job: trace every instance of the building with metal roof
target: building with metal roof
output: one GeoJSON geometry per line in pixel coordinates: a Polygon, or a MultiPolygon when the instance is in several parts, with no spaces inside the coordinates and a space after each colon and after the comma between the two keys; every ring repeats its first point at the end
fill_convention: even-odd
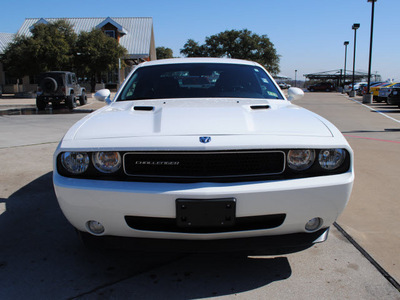
{"type": "Polygon", "coordinates": [[[4,51],[6,48],[8,44],[12,42],[15,36],[15,34],[7,33],[0,33],[0,54],[4,53],[4,51]]]}
{"type": "Polygon", "coordinates": [[[73,27],[74,31],[78,34],[83,31],[88,32],[94,29],[101,29],[107,34],[118,39],[120,44],[127,49],[128,53],[127,59],[142,60],[152,60],[156,59],[156,54],[153,27],[153,21],[151,17],[108,17],[106,18],[27,18],[22,25],[17,34],[29,36],[34,25],[42,23],[46,24],[55,22],[59,20],[67,20],[73,27]]]}
{"type": "MultiPolygon", "coordinates": [[[[127,55],[121,58],[126,62],[127,67],[104,75],[100,80],[112,87],[117,87],[119,83],[123,81],[126,76],[131,70],[132,66],[144,61],[156,60],[156,52],[153,25],[153,19],[150,17],[100,17],[98,18],[26,18],[16,35],[32,36],[31,31],[36,24],[49,24],[60,20],[64,20],[71,24],[76,34],[83,32],[89,32],[94,29],[100,29],[107,35],[116,39],[123,47],[127,49],[127,55]]],[[[0,34],[0,55],[7,45],[14,39],[15,34],[0,34]]],[[[36,85],[32,85],[30,78],[27,76],[23,78],[23,87],[24,91],[31,91],[36,90],[36,85]]],[[[6,86],[6,75],[0,68],[0,85],[6,86]]],[[[6,87],[12,92],[15,88],[15,83],[13,87],[6,87]]]]}

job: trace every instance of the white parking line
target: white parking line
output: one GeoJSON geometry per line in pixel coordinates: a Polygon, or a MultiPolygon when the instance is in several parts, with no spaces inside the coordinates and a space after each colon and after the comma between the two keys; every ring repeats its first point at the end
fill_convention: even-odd
{"type": "Polygon", "coordinates": [[[400,120],[394,119],[396,118],[391,117],[386,114],[371,107],[367,105],[366,105],[359,101],[355,99],[348,97],[347,98],[369,109],[382,115],[387,118],[392,120],[398,123],[400,123],[400,120]]]}

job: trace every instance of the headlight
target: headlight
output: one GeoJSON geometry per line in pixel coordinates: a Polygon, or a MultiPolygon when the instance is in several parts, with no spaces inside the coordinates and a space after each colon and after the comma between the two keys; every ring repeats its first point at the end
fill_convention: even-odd
{"type": "Polygon", "coordinates": [[[113,173],[119,170],[120,168],[122,163],[120,154],[118,152],[108,151],[104,151],[100,152],[97,152],[93,153],[92,157],[93,163],[96,169],[103,173],[113,173]]]}
{"type": "Polygon", "coordinates": [[[341,166],[345,159],[346,155],[346,151],[343,149],[325,149],[320,151],[318,160],[320,165],[323,169],[330,170],[334,170],[341,166]]]}
{"type": "Polygon", "coordinates": [[[77,175],[84,173],[88,168],[89,164],[89,156],[87,153],[83,152],[64,152],[61,156],[61,162],[63,166],[69,173],[77,175]]]}
{"type": "Polygon", "coordinates": [[[301,150],[290,150],[288,153],[287,157],[287,161],[288,165],[292,170],[301,171],[308,169],[314,162],[315,160],[315,151],[310,149],[303,149],[301,150]]]}

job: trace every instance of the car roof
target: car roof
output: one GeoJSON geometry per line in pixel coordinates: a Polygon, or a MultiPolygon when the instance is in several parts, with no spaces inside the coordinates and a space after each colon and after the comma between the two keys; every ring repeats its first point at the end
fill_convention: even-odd
{"type": "Polygon", "coordinates": [[[262,66],[257,63],[252,61],[238,59],[226,58],[213,58],[198,57],[194,58],[179,58],[165,59],[149,61],[150,62],[145,62],[139,65],[140,67],[145,66],[164,65],[173,64],[194,63],[212,63],[235,64],[240,64],[245,65],[260,66],[262,66]]]}

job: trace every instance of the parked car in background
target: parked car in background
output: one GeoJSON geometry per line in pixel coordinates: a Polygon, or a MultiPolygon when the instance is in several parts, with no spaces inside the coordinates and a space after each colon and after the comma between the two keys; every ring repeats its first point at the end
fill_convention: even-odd
{"type": "Polygon", "coordinates": [[[388,97],[390,93],[391,93],[394,88],[400,88],[400,83],[395,83],[394,85],[380,88],[378,98],[378,102],[387,102],[388,97]]]}
{"type": "MultiPolygon", "coordinates": [[[[370,88],[376,86],[380,85],[384,82],[371,82],[370,84],[370,88]]],[[[365,95],[367,92],[367,85],[364,85],[362,88],[362,90],[361,95],[365,95]]]]}
{"type": "Polygon", "coordinates": [[[335,88],[333,84],[329,82],[323,82],[312,85],[307,88],[310,92],[314,92],[321,91],[330,92],[334,90],[335,90],[335,88]]]}
{"type": "Polygon", "coordinates": [[[379,98],[379,93],[380,89],[386,87],[390,87],[397,83],[381,83],[383,84],[376,85],[370,88],[370,92],[373,96],[373,100],[377,102],[382,102],[383,100],[379,98]]]}
{"type": "MultiPolygon", "coordinates": [[[[361,91],[359,90],[361,90],[363,86],[367,85],[367,82],[359,82],[354,84],[354,90],[356,91],[357,95],[361,95],[361,91]]],[[[344,90],[346,93],[350,93],[351,90],[352,92],[352,83],[351,83],[347,85],[345,85],[344,90]]]]}
{"type": "Polygon", "coordinates": [[[291,85],[284,82],[277,82],[280,88],[283,89],[288,89],[292,86],[291,85]]]}
{"type": "Polygon", "coordinates": [[[356,94],[359,96],[362,96],[362,92],[364,88],[365,87],[369,84],[367,83],[360,83],[357,88],[356,90],[356,94]]]}
{"type": "Polygon", "coordinates": [[[56,195],[62,211],[86,243],[123,237],[133,239],[136,249],[150,243],[156,250],[174,246],[180,251],[260,251],[265,254],[294,252],[305,249],[315,243],[325,241],[330,227],[343,211],[349,199],[354,179],[353,164],[353,152],[343,135],[333,124],[312,112],[290,103],[304,95],[301,89],[290,87],[288,100],[267,71],[259,63],[233,59],[201,58],[187,58],[150,61],[138,65],[126,79],[112,101],[109,90],[99,90],[94,97],[98,100],[105,101],[108,105],[87,116],[71,127],[55,150],[53,179],[56,195]],[[216,76],[205,85],[183,85],[187,76],[200,78],[216,76]]]}
{"type": "Polygon", "coordinates": [[[70,109],[74,109],[77,105],[78,100],[81,106],[87,103],[86,90],[78,84],[78,81],[75,73],[63,71],[52,71],[39,74],[39,82],[36,100],[36,105],[38,110],[44,110],[50,102],[54,108],[62,104],[66,105],[70,109]]]}
{"type": "Polygon", "coordinates": [[[352,89],[352,84],[349,84],[344,86],[344,92],[348,94],[349,94],[352,89]]]}
{"type": "Polygon", "coordinates": [[[390,94],[388,95],[387,100],[387,104],[392,105],[398,105],[400,109],[400,87],[393,87],[390,94]]]}

